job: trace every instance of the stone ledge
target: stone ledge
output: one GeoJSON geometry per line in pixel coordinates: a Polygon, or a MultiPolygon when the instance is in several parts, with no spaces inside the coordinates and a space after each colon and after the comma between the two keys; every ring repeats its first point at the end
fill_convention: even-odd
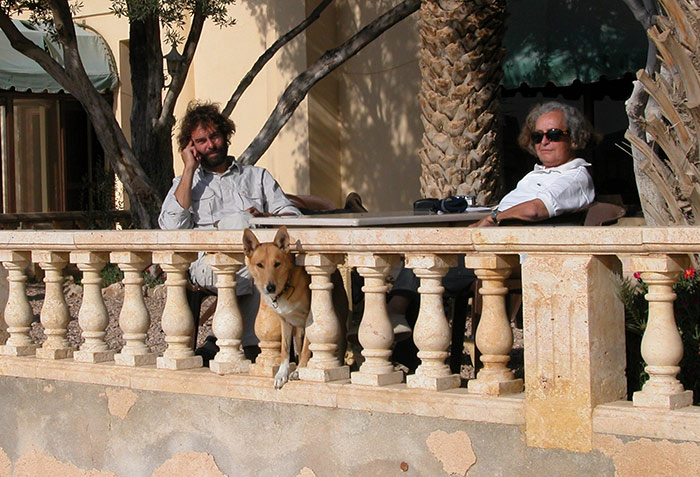
{"type": "Polygon", "coordinates": [[[492,397],[470,394],[463,388],[439,392],[407,388],[405,383],[373,388],[347,383],[313,383],[298,381],[288,382],[282,390],[274,390],[272,378],[250,376],[246,374],[220,376],[205,368],[174,371],[158,369],[153,365],[134,368],[107,363],[91,364],[76,362],[70,359],[56,361],[0,356],[0,376],[43,379],[122,387],[134,389],[283,403],[422,416],[520,426],[524,425],[524,394],[501,397],[492,397]]]}
{"type": "Polygon", "coordinates": [[[621,401],[597,406],[593,413],[593,431],[597,433],[641,437],[700,442],[700,406],[691,406],[673,410],[634,407],[632,403],[627,401],[621,401]]]}

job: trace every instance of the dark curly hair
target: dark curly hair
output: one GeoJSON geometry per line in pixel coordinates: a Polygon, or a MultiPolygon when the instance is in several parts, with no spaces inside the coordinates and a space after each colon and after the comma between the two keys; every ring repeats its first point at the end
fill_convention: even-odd
{"type": "Polygon", "coordinates": [[[547,102],[535,105],[530,111],[525,121],[525,124],[519,136],[518,141],[519,145],[527,151],[536,156],[536,152],[534,144],[531,138],[531,133],[536,130],[535,125],[538,118],[547,113],[554,111],[560,111],[563,113],[566,127],[570,135],[572,148],[576,151],[584,151],[591,143],[595,144],[600,141],[600,135],[595,132],[591,124],[578,109],[570,105],[554,101],[547,102]]]}
{"type": "Polygon", "coordinates": [[[180,130],[177,139],[179,149],[182,150],[190,143],[192,131],[198,127],[213,127],[220,132],[225,139],[227,146],[230,142],[230,138],[235,132],[235,125],[233,121],[221,114],[218,105],[214,103],[193,101],[189,103],[185,116],[181,119],[180,130]]]}

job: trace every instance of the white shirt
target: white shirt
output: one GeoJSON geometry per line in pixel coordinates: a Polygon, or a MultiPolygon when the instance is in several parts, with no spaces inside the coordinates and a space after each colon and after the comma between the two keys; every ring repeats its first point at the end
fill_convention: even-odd
{"type": "Polygon", "coordinates": [[[290,213],[299,215],[300,211],[292,204],[273,177],[266,169],[249,165],[240,165],[235,162],[222,174],[214,173],[202,167],[198,167],[194,174],[192,187],[191,206],[187,211],[177,202],[174,193],[182,177],[176,177],[170,190],[163,203],[159,217],[159,224],[162,229],[182,229],[197,228],[214,229],[218,221],[225,217],[237,214],[253,206],[260,211],[277,214],[290,213]]]}
{"type": "Polygon", "coordinates": [[[589,205],[594,201],[595,195],[593,181],[586,167],[591,165],[581,158],[577,158],[559,166],[547,168],[539,164],[535,165],[534,170],[523,177],[518,183],[515,189],[504,196],[498,206],[498,211],[504,211],[516,205],[535,199],[540,199],[546,207],[550,217],[578,210],[589,205]]]}

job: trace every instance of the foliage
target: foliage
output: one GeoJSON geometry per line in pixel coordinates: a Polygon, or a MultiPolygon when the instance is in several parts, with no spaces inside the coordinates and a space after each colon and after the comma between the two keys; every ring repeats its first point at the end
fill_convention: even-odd
{"type": "Polygon", "coordinates": [[[108,263],[102,270],[100,274],[103,282],[102,285],[103,287],[107,287],[113,284],[121,281],[124,277],[123,273],[116,264],[108,263]]]}
{"type": "Polygon", "coordinates": [[[181,32],[185,31],[187,17],[193,16],[197,9],[201,10],[205,16],[220,27],[231,26],[235,24],[235,19],[228,17],[227,7],[235,4],[235,0],[142,0],[138,1],[126,0],[112,0],[112,5],[110,9],[114,14],[120,17],[127,17],[131,20],[139,20],[149,17],[158,17],[164,30],[166,42],[174,46],[181,44],[185,39],[181,32]]]}
{"type": "MultiPolygon", "coordinates": [[[[678,377],[685,389],[694,391],[694,404],[700,403],[700,273],[694,269],[687,269],[672,288],[677,296],[674,305],[675,319],[684,345],[684,355],[679,365],[681,369],[678,377]]],[[[621,279],[618,285],[618,295],[624,304],[625,310],[627,349],[627,376],[629,397],[635,391],[640,390],[648,376],[644,371],[644,363],[641,354],[641,340],[647,323],[648,313],[648,303],[644,297],[648,291],[648,287],[639,274],[635,272],[635,279],[621,279]]]]}

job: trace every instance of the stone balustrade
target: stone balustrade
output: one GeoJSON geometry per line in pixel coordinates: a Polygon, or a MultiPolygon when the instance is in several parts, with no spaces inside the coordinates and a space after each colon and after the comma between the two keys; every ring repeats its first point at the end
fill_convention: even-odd
{"type": "MultiPolygon", "coordinates": [[[[260,320],[255,324],[262,352],[252,364],[240,351],[243,323],[236,299],[236,272],[244,265],[240,232],[184,231],[122,231],[70,232],[0,231],[0,260],[8,273],[8,299],[3,314],[8,337],[0,349],[0,374],[38,378],[51,370],[63,379],[101,383],[107,373],[118,385],[318,405],[474,419],[524,426],[529,446],[591,451],[594,433],[646,434],[650,416],[666,419],[700,419],[691,394],[676,378],[683,351],[673,314],[673,284],[687,263],[687,256],[700,250],[698,229],[519,227],[487,229],[444,228],[392,229],[289,229],[297,261],[310,274],[314,320],[307,333],[313,355],[298,380],[275,392],[271,381],[280,361],[279,326],[275,320],[260,320]],[[451,344],[450,323],[445,311],[441,281],[460,253],[480,280],[483,308],[475,339],[482,363],[475,378],[465,383],[446,364],[451,344]],[[649,285],[649,323],[641,346],[650,379],[630,402],[626,401],[624,311],[615,289],[615,276],[638,271],[649,285]],[[386,306],[389,270],[403,258],[419,279],[420,308],[412,337],[420,364],[408,377],[390,361],[395,339],[386,306]],[[206,371],[188,343],[195,323],[186,301],[187,269],[199,249],[209,252],[208,260],[216,272],[219,295],[212,326],[221,350],[206,371]],[[339,266],[354,267],[364,280],[364,307],[358,333],[363,363],[353,372],[335,357],[340,317],[332,307],[332,274],[339,266]],[[143,300],[141,271],[154,262],[167,272],[167,299],[161,322],[167,348],[159,357],[145,345],[150,319],[143,300]],[[118,320],[126,344],[117,352],[108,349],[103,336],[109,320],[100,291],[100,270],[110,261],[124,271],[124,301],[118,320]],[[521,268],[523,303],[524,370],[522,378],[515,376],[509,364],[514,334],[506,312],[506,280],[515,268],[521,268]],[[85,342],[76,350],[65,339],[70,318],[62,289],[64,268],[71,263],[82,272],[83,300],[77,320],[85,342]],[[44,271],[45,297],[39,318],[47,338],[39,347],[29,334],[33,319],[25,289],[27,266],[34,262],[44,271]],[[646,419],[631,424],[630,415],[646,419]],[[173,379],[186,379],[186,385],[173,383],[173,379]]],[[[260,240],[271,241],[275,230],[259,230],[260,240]]],[[[700,441],[699,430],[683,431],[700,441]]],[[[671,429],[660,434],[674,439],[671,429]]]]}

